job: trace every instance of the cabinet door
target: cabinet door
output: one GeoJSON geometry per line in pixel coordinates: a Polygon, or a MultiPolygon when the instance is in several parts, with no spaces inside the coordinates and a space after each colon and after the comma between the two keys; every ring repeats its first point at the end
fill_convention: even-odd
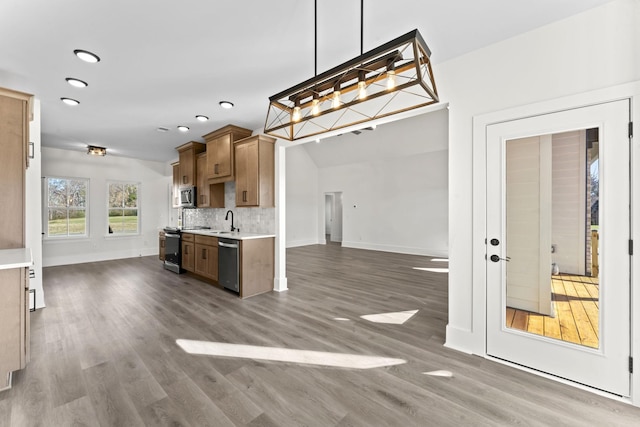
{"type": "Polygon", "coordinates": [[[197,181],[196,185],[197,189],[197,205],[199,208],[210,207],[210,195],[209,186],[207,182],[208,177],[206,173],[207,159],[207,155],[198,155],[196,163],[196,167],[197,181]]]}
{"type": "Polygon", "coordinates": [[[180,170],[179,163],[172,164],[173,170],[173,190],[172,194],[173,198],[172,205],[174,208],[178,208],[180,203],[180,197],[179,193],[180,183],[180,170]]]}
{"type": "Polygon", "coordinates": [[[236,167],[237,165],[236,178],[236,206],[259,206],[259,174],[258,141],[253,141],[235,145],[236,167]]]}
{"type": "Polygon", "coordinates": [[[195,163],[194,152],[190,149],[179,152],[180,178],[180,186],[195,186],[195,180],[194,167],[195,163]]]}
{"type": "Polygon", "coordinates": [[[182,241],[182,268],[188,271],[194,272],[195,268],[195,244],[192,242],[186,242],[182,241]]]}
{"type": "Polygon", "coordinates": [[[214,246],[198,244],[195,247],[196,252],[195,265],[195,273],[216,280],[218,279],[218,248],[214,246]]]}
{"type": "Polygon", "coordinates": [[[208,246],[209,250],[208,254],[208,258],[206,264],[206,275],[211,278],[217,281],[218,279],[218,246],[208,246]]]}
{"type": "Polygon", "coordinates": [[[207,142],[207,170],[210,178],[221,178],[233,175],[232,152],[232,145],[231,134],[226,134],[207,142]]]}
{"type": "Polygon", "coordinates": [[[2,147],[2,167],[0,167],[0,181],[3,185],[2,198],[2,220],[0,224],[0,248],[19,248],[24,247],[25,214],[24,210],[25,172],[25,140],[28,127],[28,121],[25,101],[9,96],[3,96],[0,90],[0,147],[2,147]]]}

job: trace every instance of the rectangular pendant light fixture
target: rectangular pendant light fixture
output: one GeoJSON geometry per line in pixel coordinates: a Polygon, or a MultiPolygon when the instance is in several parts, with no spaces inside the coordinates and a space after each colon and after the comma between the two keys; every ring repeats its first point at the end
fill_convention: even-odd
{"type": "Polygon", "coordinates": [[[416,29],[385,44],[271,97],[264,132],[272,136],[292,141],[313,136],[436,103],[439,101],[430,61],[430,51],[420,33],[416,29]]]}

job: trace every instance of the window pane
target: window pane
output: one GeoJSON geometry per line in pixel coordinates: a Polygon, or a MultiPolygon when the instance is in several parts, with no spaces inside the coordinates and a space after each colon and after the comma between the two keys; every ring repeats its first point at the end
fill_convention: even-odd
{"type": "Polygon", "coordinates": [[[138,233],[138,214],[137,209],[126,209],[122,212],[124,213],[123,222],[123,232],[128,233],[138,233]]]}
{"type": "Polygon", "coordinates": [[[66,209],[49,209],[48,222],[48,235],[53,236],[59,236],[68,234],[67,221],[67,213],[66,209]]]}
{"type": "Polygon", "coordinates": [[[123,218],[124,218],[122,209],[109,209],[109,233],[123,233],[123,218]]]}
{"type": "Polygon", "coordinates": [[[69,211],[69,235],[82,235],[86,234],[86,211],[83,209],[73,209],[69,211]]]}
{"type": "Polygon", "coordinates": [[[85,180],[68,180],[68,202],[70,207],[86,207],[86,193],[87,189],[85,180]]]}
{"type": "Polygon", "coordinates": [[[126,184],[128,185],[124,185],[124,193],[125,191],[124,200],[124,207],[134,208],[137,207],[137,185],[126,184]]]}
{"type": "Polygon", "coordinates": [[[123,184],[109,184],[109,207],[112,208],[123,207],[123,184]]]}
{"type": "Polygon", "coordinates": [[[67,207],[67,198],[66,179],[48,178],[48,206],[53,207],[67,207]]]}

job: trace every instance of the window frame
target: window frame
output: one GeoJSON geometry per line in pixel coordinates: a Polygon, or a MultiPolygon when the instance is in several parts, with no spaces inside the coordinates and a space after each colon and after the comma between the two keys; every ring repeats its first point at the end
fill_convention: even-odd
{"type": "Polygon", "coordinates": [[[116,180],[107,180],[106,185],[106,218],[105,231],[106,229],[105,237],[110,238],[118,238],[138,236],[142,235],[141,226],[142,228],[141,213],[141,187],[142,185],[140,181],[116,180]],[[123,209],[136,210],[137,214],[137,228],[136,232],[126,233],[128,232],[109,232],[110,225],[110,217],[109,212],[114,209],[123,209]],[[112,185],[136,185],[136,208],[122,207],[114,208],[110,206],[110,189],[112,185]]]}
{"type": "Polygon", "coordinates": [[[43,219],[43,239],[52,241],[57,240],[63,240],[86,239],[90,237],[90,179],[83,177],[55,176],[43,176],[42,194],[43,202],[42,201],[43,219]],[[81,210],[77,208],[70,209],[67,201],[67,206],[63,208],[59,207],[49,207],[49,179],[63,180],[67,181],[67,188],[69,181],[83,181],[85,186],[85,204],[84,209],[85,217],[85,229],[83,234],[69,234],[69,228],[67,224],[67,234],[63,235],[53,235],[49,234],[49,213],[51,209],[64,209],[67,213],[67,221],[69,218],[69,210],[81,210]]]}

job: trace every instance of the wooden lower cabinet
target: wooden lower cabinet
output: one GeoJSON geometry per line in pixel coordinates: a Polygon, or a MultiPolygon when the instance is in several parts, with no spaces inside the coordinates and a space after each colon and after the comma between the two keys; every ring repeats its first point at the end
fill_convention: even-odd
{"type": "Polygon", "coordinates": [[[159,259],[162,261],[166,260],[165,259],[166,239],[164,231],[160,231],[159,234],[159,259]]]}
{"type": "Polygon", "coordinates": [[[274,238],[242,239],[240,246],[240,275],[239,280],[240,284],[239,297],[245,298],[263,293],[273,291],[274,269],[274,238]]]}
{"type": "MultiPolygon", "coordinates": [[[[239,297],[245,298],[274,290],[273,289],[275,240],[273,237],[248,239],[239,240],[239,297]]],[[[222,286],[218,282],[218,238],[210,236],[188,233],[182,233],[182,268],[196,275],[203,280],[218,286],[222,286]]]]}
{"type": "Polygon", "coordinates": [[[195,273],[199,275],[213,280],[218,281],[218,240],[216,237],[212,237],[196,235],[195,238],[195,273]]]}
{"type": "Polygon", "coordinates": [[[182,237],[182,268],[186,270],[191,272],[195,272],[195,242],[194,235],[189,233],[183,233],[181,237],[182,237]]]}
{"type": "Polygon", "coordinates": [[[0,308],[0,390],[10,386],[8,379],[8,373],[24,368],[29,360],[30,324],[29,299],[29,285],[28,272],[26,268],[14,268],[10,269],[0,270],[0,308]]]}

